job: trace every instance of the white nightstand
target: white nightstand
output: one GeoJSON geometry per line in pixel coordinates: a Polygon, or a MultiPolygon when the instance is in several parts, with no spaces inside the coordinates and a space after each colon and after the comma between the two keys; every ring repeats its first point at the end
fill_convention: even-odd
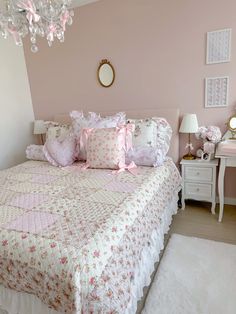
{"type": "Polygon", "coordinates": [[[219,160],[215,159],[210,161],[201,161],[200,159],[190,160],[186,160],[182,159],[181,163],[182,179],[183,179],[182,186],[182,209],[185,209],[185,200],[190,199],[202,201],[207,201],[212,203],[211,212],[215,215],[216,195],[216,172],[219,160]]]}

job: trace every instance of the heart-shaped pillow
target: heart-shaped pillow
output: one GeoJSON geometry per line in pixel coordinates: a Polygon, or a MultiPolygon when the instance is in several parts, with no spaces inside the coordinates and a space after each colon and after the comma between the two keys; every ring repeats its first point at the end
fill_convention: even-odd
{"type": "Polygon", "coordinates": [[[75,157],[76,142],[74,136],[70,135],[61,141],[58,139],[48,139],[45,144],[43,150],[46,158],[48,162],[54,166],[60,167],[65,167],[70,165],[73,164],[76,158],[75,157]]]}

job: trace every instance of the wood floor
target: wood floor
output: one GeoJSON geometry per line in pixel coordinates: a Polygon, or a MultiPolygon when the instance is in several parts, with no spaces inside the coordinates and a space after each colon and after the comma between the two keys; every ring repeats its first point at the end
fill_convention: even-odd
{"type": "MultiPolygon", "coordinates": [[[[208,203],[190,201],[186,203],[186,210],[179,210],[177,215],[174,216],[172,224],[169,232],[165,240],[165,244],[167,244],[170,237],[174,233],[202,238],[234,244],[236,244],[236,206],[225,205],[224,211],[224,215],[222,223],[218,223],[218,217],[219,207],[217,204],[216,211],[216,215],[211,215],[211,205],[208,203]]],[[[147,295],[151,285],[149,287],[144,289],[144,297],[139,301],[138,307],[137,314],[141,313],[144,306],[147,295]]],[[[152,278],[154,278],[156,272],[158,268],[158,264],[157,262],[152,278]]],[[[162,251],[161,255],[162,257],[163,253],[162,251]]]]}
{"type": "Polygon", "coordinates": [[[193,236],[218,241],[236,244],[236,206],[225,205],[223,221],[220,224],[218,221],[218,216],[219,208],[217,205],[216,211],[216,215],[212,215],[210,211],[210,203],[203,203],[199,202],[189,201],[184,211],[179,210],[178,214],[174,217],[172,225],[169,233],[169,237],[172,233],[176,233],[188,236],[193,236]]]}

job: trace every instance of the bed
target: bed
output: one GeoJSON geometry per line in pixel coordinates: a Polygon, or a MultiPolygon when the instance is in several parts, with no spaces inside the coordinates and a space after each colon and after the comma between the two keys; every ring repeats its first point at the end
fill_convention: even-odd
{"type": "MultiPolygon", "coordinates": [[[[108,170],[81,170],[80,164],[63,169],[54,168],[45,162],[29,161],[0,173],[0,311],[5,310],[10,314],[51,314],[66,313],[70,314],[87,313],[135,313],[138,301],[142,296],[143,287],[150,283],[150,276],[163,246],[164,234],[168,231],[173,215],[177,210],[178,193],[181,182],[179,173],[172,159],[168,158],[164,165],[158,168],[140,167],[136,176],[126,172],[114,175],[108,170]]],[[[171,123],[174,135],[170,155],[176,162],[178,158],[178,110],[163,110],[144,112],[150,116],[164,116],[171,123]]],[[[136,114],[135,118],[143,117],[144,113],[136,114]]],[[[127,115],[134,117],[131,112],[127,115]]],[[[61,116],[57,120],[66,118],[61,116]]]]}

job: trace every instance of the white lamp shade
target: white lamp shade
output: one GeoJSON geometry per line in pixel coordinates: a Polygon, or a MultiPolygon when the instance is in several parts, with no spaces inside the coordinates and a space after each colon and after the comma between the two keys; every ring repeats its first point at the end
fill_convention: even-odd
{"type": "Polygon", "coordinates": [[[35,135],[40,134],[45,134],[46,132],[46,128],[45,124],[43,120],[36,120],[34,123],[34,133],[35,135]]]}
{"type": "Polygon", "coordinates": [[[198,122],[196,114],[185,114],[181,123],[181,125],[179,131],[181,133],[197,133],[199,127],[198,126],[198,122]]]}

